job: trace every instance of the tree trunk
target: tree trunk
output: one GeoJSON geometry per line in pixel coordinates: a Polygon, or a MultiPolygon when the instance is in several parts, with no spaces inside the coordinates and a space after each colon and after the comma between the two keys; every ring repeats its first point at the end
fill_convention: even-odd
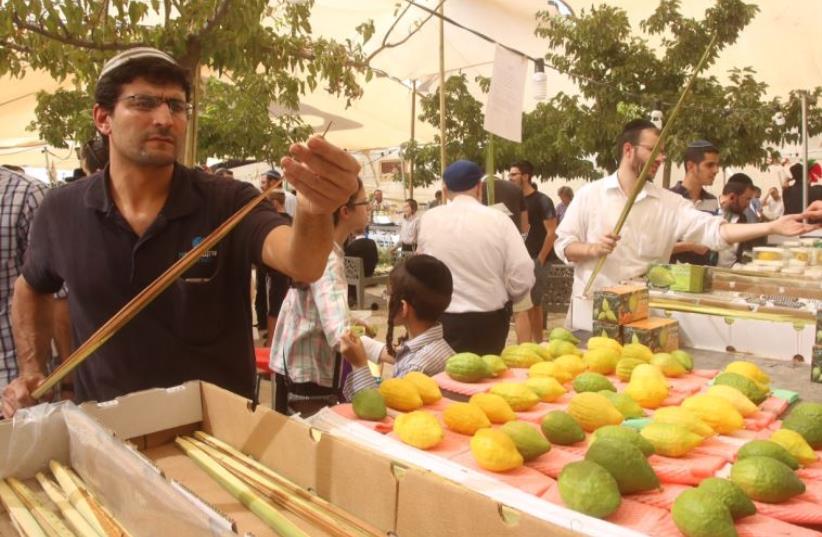
{"type": "Polygon", "coordinates": [[[197,136],[199,109],[201,98],[201,67],[199,63],[192,69],[192,76],[191,85],[192,91],[191,96],[192,112],[188,122],[183,159],[183,164],[192,168],[196,163],[197,149],[197,136]]]}
{"type": "Polygon", "coordinates": [[[664,163],[663,174],[663,181],[662,186],[666,189],[670,188],[671,180],[672,162],[666,159],[664,163]]]}

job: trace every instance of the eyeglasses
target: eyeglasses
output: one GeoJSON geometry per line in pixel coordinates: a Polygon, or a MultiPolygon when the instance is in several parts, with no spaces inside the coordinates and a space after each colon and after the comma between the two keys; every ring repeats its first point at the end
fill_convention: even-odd
{"type": "Polygon", "coordinates": [[[128,101],[129,107],[142,112],[149,112],[156,109],[165,103],[168,107],[172,114],[179,115],[185,114],[188,115],[192,112],[192,105],[181,99],[163,97],[141,94],[134,94],[118,99],[118,101],[128,101]]]}
{"type": "MultiPolygon", "coordinates": [[[[654,146],[650,146],[643,144],[635,144],[635,147],[642,147],[649,151],[653,151],[654,146]]],[[[664,148],[661,148],[660,150],[660,154],[665,154],[665,152],[664,148]]]]}

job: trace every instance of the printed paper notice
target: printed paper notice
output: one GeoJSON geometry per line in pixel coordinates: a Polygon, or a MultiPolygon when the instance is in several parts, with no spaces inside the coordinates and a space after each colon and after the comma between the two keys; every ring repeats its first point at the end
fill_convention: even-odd
{"type": "Polygon", "coordinates": [[[485,130],[506,139],[517,142],[521,142],[522,136],[522,116],[524,104],[524,94],[527,71],[527,59],[519,54],[512,52],[505,48],[497,45],[491,82],[485,113],[484,126],[485,130]]]}

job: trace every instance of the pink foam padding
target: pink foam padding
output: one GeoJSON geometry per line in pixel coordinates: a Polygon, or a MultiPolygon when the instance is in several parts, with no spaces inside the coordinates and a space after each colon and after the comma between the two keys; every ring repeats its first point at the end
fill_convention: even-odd
{"type": "Polygon", "coordinates": [[[727,435],[735,438],[746,439],[756,439],[758,436],[758,431],[756,431],[745,429],[741,429],[727,435]]]}
{"type": "Polygon", "coordinates": [[[555,445],[549,452],[531,461],[526,463],[526,466],[555,479],[559,476],[559,474],[566,465],[573,462],[579,461],[584,459],[584,454],[577,453],[557,448],[555,445]]]}
{"type": "Polygon", "coordinates": [[[661,491],[653,491],[636,494],[632,494],[625,497],[638,502],[643,503],[667,510],[670,510],[674,502],[679,495],[692,487],[684,485],[663,483],[663,487],[661,491]]]}
{"type": "Polygon", "coordinates": [[[768,427],[771,431],[776,431],[782,428],[782,421],[780,420],[775,420],[775,421],[771,423],[768,427]]]}
{"type": "Polygon", "coordinates": [[[758,501],[754,501],[759,514],[771,517],[786,522],[804,525],[818,525],[822,524],[822,507],[816,504],[795,497],[778,504],[770,504],[758,501]]]}
{"type": "Polygon", "coordinates": [[[810,479],[802,479],[806,487],[806,492],[796,498],[807,501],[819,505],[818,509],[822,509],[822,481],[818,481],[810,479]]]}
{"type": "MultiPolygon", "coordinates": [[[[428,453],[434,454],[449,459],[470,450],[470,437],[462,435],[444,428],[444,433],[443,440],[435,446],[425,451],[428,453]]],[[[393,438],[399,442],[403,442],[393,431],[388,436],[393,438]]]]}
{"type": "MultiPolygon", "coordinates": [[[[661,524],[664,518],[668,516],[668,511],[654,506],[637,502],[627,498],[623,498],[618,510],[604,520],[620,526],[626,527],[645,534],[652,534],[653,529],[661,524]]],[[[560,495],[558,486],[550,489],[542,495],[542,499],[558,506],[567,507],[560,495]]]]}
{"type": "Polygon", "coordinates": [[[760,430],[765,429],[777,418],[776,414],[769,411],[764,411],[760,410],[750,416],[745,418],[745,428],[749,430],[759,431],[760,430]]]}
{"type": "Polygon", "coordinates": [[[393,427],[393,418],[390,416],[386,416],[382,421],[372,421],[359,419],[354,412],[351,404],[349,403],[335,405],[331,409],[332,411],[345,418],[359,423],[368,428],[384,434],[390,432],[393,427]]]}
{"type": "Polygon", "coordinates": [[[739,448],[737,445],[722,441],[721,437],[715,437],[707,438],[698,446],[692,450],[692,453],[712,455],[721,457],[727,462],[732,462],[735,460],[736,454],[739,448]]]}
{"type": "Polygon", "coordinates": [[[715,472],[722,468],[726,463],[725,457],[696,453],[692,451],[679,458],[675,458],[657,455],[653,455],[648,459],[652,466],[656,464],[671,465],[681,465],[687,467],[691,473],[698,477],[708,477],[713,476],[715,472]]]}
{"type": "Polygon", "coordinates": [[[451,460],[473,470],[477,471],[495,478],[524,492],[539,496],[553,486],[553,479],[527,466],[523,466],[516,469],[505,472],[494,472],[483,469],[476,462],[470,451],[452,458],[451,460]]]}
{"type": "Polygon", "coordinates": [[[796,472],[798,477],[799,477],[807,482],[809,480],[822,482],[822,468],[808,467],[810,468],[801,468],[796,472]]]}
{"type": "Polygon", "coordinates": [[[508,379],[521,379],[523,380],[529,377],[528,371],[530,370],[527,368],[510,368],[506,371],[509,373],[508,379]]]}
{"type": "Polygon", "coordinates": [[[662,484],[698,485],[703,478],[691,472],[690,468],[684,464],[657,462],[651,462],[652,467],[662,484]]]}
{"type": "Polygon", "coordinates": [[[710,380],[716,377],[721,371],[717,369],[694,369],[690,374],[693,375],[700,376],[710,380]]]}
{"type": "Polygon", "coordinates": [[[667,380],[669,384],[674,391],[692,394],[698,392],[706,386],[708,382],[706,378],[698,375],[690,374],[675,378],[668,378],[667,380]]]}
{"type": "Polygon", "coordinates": [[[567,403],[546,403],[540,402],[529,410],[525,411],[516,412],[517,419],[524,421],[540,424],[544,416],[549,412],[556,410],[565,410],[567,407],[567,403]]]}
{"type": "Polygon", "coordinates": [[[671,390],[670,389],[668,397],[664,400],[660,406],[678,406],[687,398],[692,394],[671,390]]]}
{"type": "Polygon", "coordinates": [[[423,410],[431,411],[433,412],[442,413],[445,409],[449,405],[454,403],[454,401],[446,397],[442,397],[442,398],[435,402],[427,405],[424,405],[423,410]]]}
{"type": "Polygon", "coordinates": [[[818,537],[822,534],[818,532],[760,514],[756,514],[737,521],[735,525],[739,537],[818,537]]]}
{"type": "Polygon", "coordinates": [[[651,537],[683,537],[683,535],[676,526],[670,513],[666,513],[666,515],[654,529],[647,534],[651,537]]]}
{"type": "Polygon", "coordinates": [[[771,412],[778,416],[781,416],[789,406],[788,402],[782,399],[775,397],[770,397],[763,402],[763,403],[759,405],[760,410],[771,412]]]}
{"type": "Polygon", "coordinates": [[[654,532],[663,522],[669,515],[667,510],[625,498],[624,497],[617,511],[606,519],[608,521],[614,524],[632,529],[639,532],[655,536],[654,532]]]}

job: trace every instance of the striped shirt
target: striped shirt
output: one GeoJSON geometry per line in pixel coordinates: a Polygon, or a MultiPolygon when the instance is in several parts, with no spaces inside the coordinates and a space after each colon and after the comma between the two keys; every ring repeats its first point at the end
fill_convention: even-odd
{"type": "Polygon", "coordinates": [[[291,287],[285,297],[273,337],[270,359],[270,368],[275,372],[285,376],[295,383],[311,382],[324,387],[332,387],[337,346],[348,325],[348,286],[344,271],[344,253],[341,247],[335,243],[321,279],[304,288],[291,287]]]}
{"type": "Polygon", "coordinates": [[[13,286],[21,270],[25,253],[28,246],[30,229],[34,215],[41,203],[46,192],[46,186],[37,180],[12,171],[0,166],[0,356],[0,388],[18,376],[18,371],[15,347],[12,335],[10,312],[13,286]]]}
{"type": "MultiPolygon", "coordinates": [[[[411,372],[416,371],[432,376],[441,372],[445,369],[445,362],[456,353],[443,338],[443,330],[441,325],[437,324],[404,344],[397,349],[396,364],[394,371],[394,377],[402,377],[411,372]]],[[[347,379],[343,391],[345,398],[350,401],[354,394],[364,389],[375,388],[377,384],[368,367],[364,366],[354,369],[347,379]]]]}

